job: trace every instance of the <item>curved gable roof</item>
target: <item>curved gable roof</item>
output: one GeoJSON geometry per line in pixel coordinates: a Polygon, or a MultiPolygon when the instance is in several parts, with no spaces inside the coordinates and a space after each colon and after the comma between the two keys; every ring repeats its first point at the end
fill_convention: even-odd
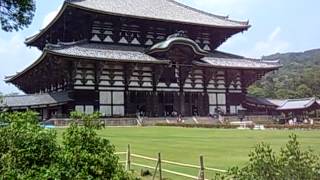
{"type": "Polygon", "coordinates": [[[173,22],[194,25],[223,28],[229,28],[234,29],[247,30],[250,26],[248,21],[243,22],[231,20],[227,17],[215,15],[184,5],[173,0],[66,0],[63,5],[57,16],[43,29],[37,34],[30,37],[26,39],[25,44],[31,44],[39,38],[57,22],[63,14],[68,7],[72,7],[82,9],[89,11],[93,11],[99,13],[106,14],[129,17],[161,21],[173,22]]]}
{"type": "Polygon", "coordinates": [[[168,39],[152,46],[149,51],[148,54],[151,54],[159,52],[165,52],[169,50],[173,45],[185,45],[191,47],[191,48],[196,55],[203,57],[209,53],[201,48],[196,42],[188,38],[180,37],[169,37],[168,39]]]}
{"type": "Polygon", "coordinates": [[[20,77],[24,74],[31,70],[42,62],[46,59],[48,54],[57,56],[77,58],[89,60],[96,60],[117,62],[140,63],[164,64],[168,64],[170,60],[159,60],[149,55],[145,54],[145,48],[114,45],[100,44],[93,43],[89,43],[85,40],[81,41],[68,43],[61,42],[57,44],[47,44],[47,45],[42,54],[39,58],[24,70],[16,74],[5,78],[5,82],[9,83],[9,82],[13,83],[13,81],[20,77]]]}
{"type": "Polygon", "coordinates": [[[182,23],[203,25],[220,27],[241,28],[245,28],[249,27],[248,22],[244,22],[229,20],[228,17],[219,16],[208,13],[185,5],[177,2],[173,0],[68,0],[67,2],[73,5],[84,8],[99,11],[104,13],[108,13],[116,15],[127,16],[133,17],[169,21],[173,21],[182,23]]]}

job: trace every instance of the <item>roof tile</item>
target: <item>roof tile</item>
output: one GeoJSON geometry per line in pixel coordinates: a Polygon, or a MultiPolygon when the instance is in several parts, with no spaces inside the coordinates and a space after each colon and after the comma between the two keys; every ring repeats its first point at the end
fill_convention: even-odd
{"type": "Polygon", "coordinates": [[[228,19],[228,17],[218,16],[184,5],[173,0],[67,0],[72,5],[80,6],[80,7],[94,10],[117,15],[136,17],[152,19],[158,20],[173,21],[183,23],[188,23],[201,25],[216,26],[235,28],[243,28],[245,29],[249,27],[248,22],[233,21],[228,19]]]}

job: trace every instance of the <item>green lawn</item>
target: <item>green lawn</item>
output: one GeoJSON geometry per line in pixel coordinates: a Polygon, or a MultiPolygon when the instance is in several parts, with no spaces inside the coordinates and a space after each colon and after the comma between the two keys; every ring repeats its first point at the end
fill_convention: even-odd
{"type": "MultiPolygon", "coordinates": [[[[274,149],[278,151],[281,147],[285,145],[288,140],[288,136],[293,133],[297,134],[300,142],[304,149],[310,147],[320,154],[320,131],[309,131],[299,130],[295,131],[279,130],[267,130],[263,131],[243,130],[200,129],[175,128],[161,127],[156,127],[134,128],[125,127],[123,128],[106,128],[98,132],[100,136],[110,139],[112,143],[116,146],[117,151],[126,151],[127,144],[131,145],[133,153],[140,154],[152,157],[156,157],[157,153],[161,152],[163,159],[185,163],[199,164],[199,155],[203,155],[205,160],[205,166],[214,168],[225,169],[236,165],[243,166],[248,160],[248,154],[258,142],[265,142],[271,144],[274,149]]],[[[195,170],[164,165],[167,169],[190,173],[196,175],[197,171],[195,170]]],[[[155,163],[149,163],[134,159],[135,162],[140,162],[151,165],[155,163]]],[[[60,138],[62,130],[58,130],[60,138]]],[[[179,179],[171,176],[174,179],[179,179]]]]}

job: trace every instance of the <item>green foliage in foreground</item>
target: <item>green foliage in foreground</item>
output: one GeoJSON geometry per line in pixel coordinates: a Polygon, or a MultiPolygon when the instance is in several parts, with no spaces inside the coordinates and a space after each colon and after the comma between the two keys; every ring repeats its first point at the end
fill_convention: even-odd
{"type": "Polygon", "coordinates": [[[320,157],[314,154],[311,150],[305,151],[301,151],[301,149],[298,141],[296,135],[291,135],[288,143],[285,148],[282,148],[279,155],[277,156],[270,146],[264,143],[262,143],[256,146],[254,151],[249,154],[250,159],[248,164],[244,168],[235,167],[229,170],[228,175],[221,177],[217,177],[217,179],[226,179],[249,180],[263,180],[267,179],[274,180],[282,180],[293,179],[302,180],[306,179],[311,180],[315,180],[320,178],[320,157]]]}
{"type": "Polygon", "coordinates": [[[127,180],[131,178],[118,163],[118,157],[114,155],[115,149],[108,140],[98,137],[95,132],[96,126],[91,123],[100,115],[86,115],[73,113],[74,122],[63,135],[63,142],[61,147],[56,141],[57,136],[55,131],[45,129],[38,124],[37,119],[37,114],[32,112],[20,113],[16,113],[1,115],[9,122],[8,126],[0,128],[0,176],[4,179],[95,179],[127,180]],[[75,121],[82,121],[84,126],[79,126],[75,121]]]}

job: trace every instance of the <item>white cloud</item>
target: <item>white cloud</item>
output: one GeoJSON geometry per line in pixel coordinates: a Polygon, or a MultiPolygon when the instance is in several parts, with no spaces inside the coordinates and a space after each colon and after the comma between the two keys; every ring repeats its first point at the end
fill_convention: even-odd
{"type": "Polygon", "coordinates": [[[288,50],[289,46],[290,46],[289,42],[286,41],[281,39],[280,35],[281,33],[281,27],[276,27],[270,34],[266,40],[258,41],[255,45],[253,50],[251,53],[251,55],[255,57],[259,57],[263,55],[267,55],[285,51],[288,50]]]}
{"type": "MultiPolygon", "coordinates": [[[[23,37],[21,32],[17,32],[19,33],[10,34],[9,38],[7,37],[0,37],[0,67],[6,67],[0,69],[0,92],[6,93],[17,92],[21,92],[12,85],[8,85],[3,81],[4,77],[9,75],[13,75],[29,66],[31,64],[40,56],[41,52],[35,48],[29,48],[24,44],[25,38],[23,37]]],[[[47,14],[44,18],[42,22],[42,28],[48,25],[54,18],[58,13],[61,7],[60,7],[55,10],[47,14]]]]}
{"type": "Polygon", "coordinates": [[[1,39],[0,37],[0,53],[1,55],[6,54],[13,54],[15,53],[14,49],[18,49],[22,47],[23,43],[22,43],[23,41],[21,36],[19,35],[21,34],[17,34],[15,35],[8,41],[4,39],[1,39]]]}
{"type": "Polygon", "coordinates": [[[269,39],[267,40],[271,41],[274,41],[281,32],[281,28],[280,27],[276,27],[278,28],[275,28],[271,34],[269,35],[269,39]]]}
{"type": "Polygon", "coordinates": [[[42,27],[40,28],[45,28],[57,15],[59,12],[61,8],[60,6],[59,8],[47,14],[44,18],[42,23],[42,27]]]}
{"type": "Polygon", "coordinates": [[[35,61],[38,56],[40,55],[40,51],[39,51],[35,48],[27,48],[24,43],[24,39],[21,35],[20,33],[15,33],[9,39],[3,38],[0,37],[0,58],[1,56],[0,63],[0,92],[7,94],[8,93],[15,92],[19,92],[19,90],[12,85],[10,85],[6,84],[3,80],[6,76],[13,75],[17,72],[22,70],[35,61]]]}

